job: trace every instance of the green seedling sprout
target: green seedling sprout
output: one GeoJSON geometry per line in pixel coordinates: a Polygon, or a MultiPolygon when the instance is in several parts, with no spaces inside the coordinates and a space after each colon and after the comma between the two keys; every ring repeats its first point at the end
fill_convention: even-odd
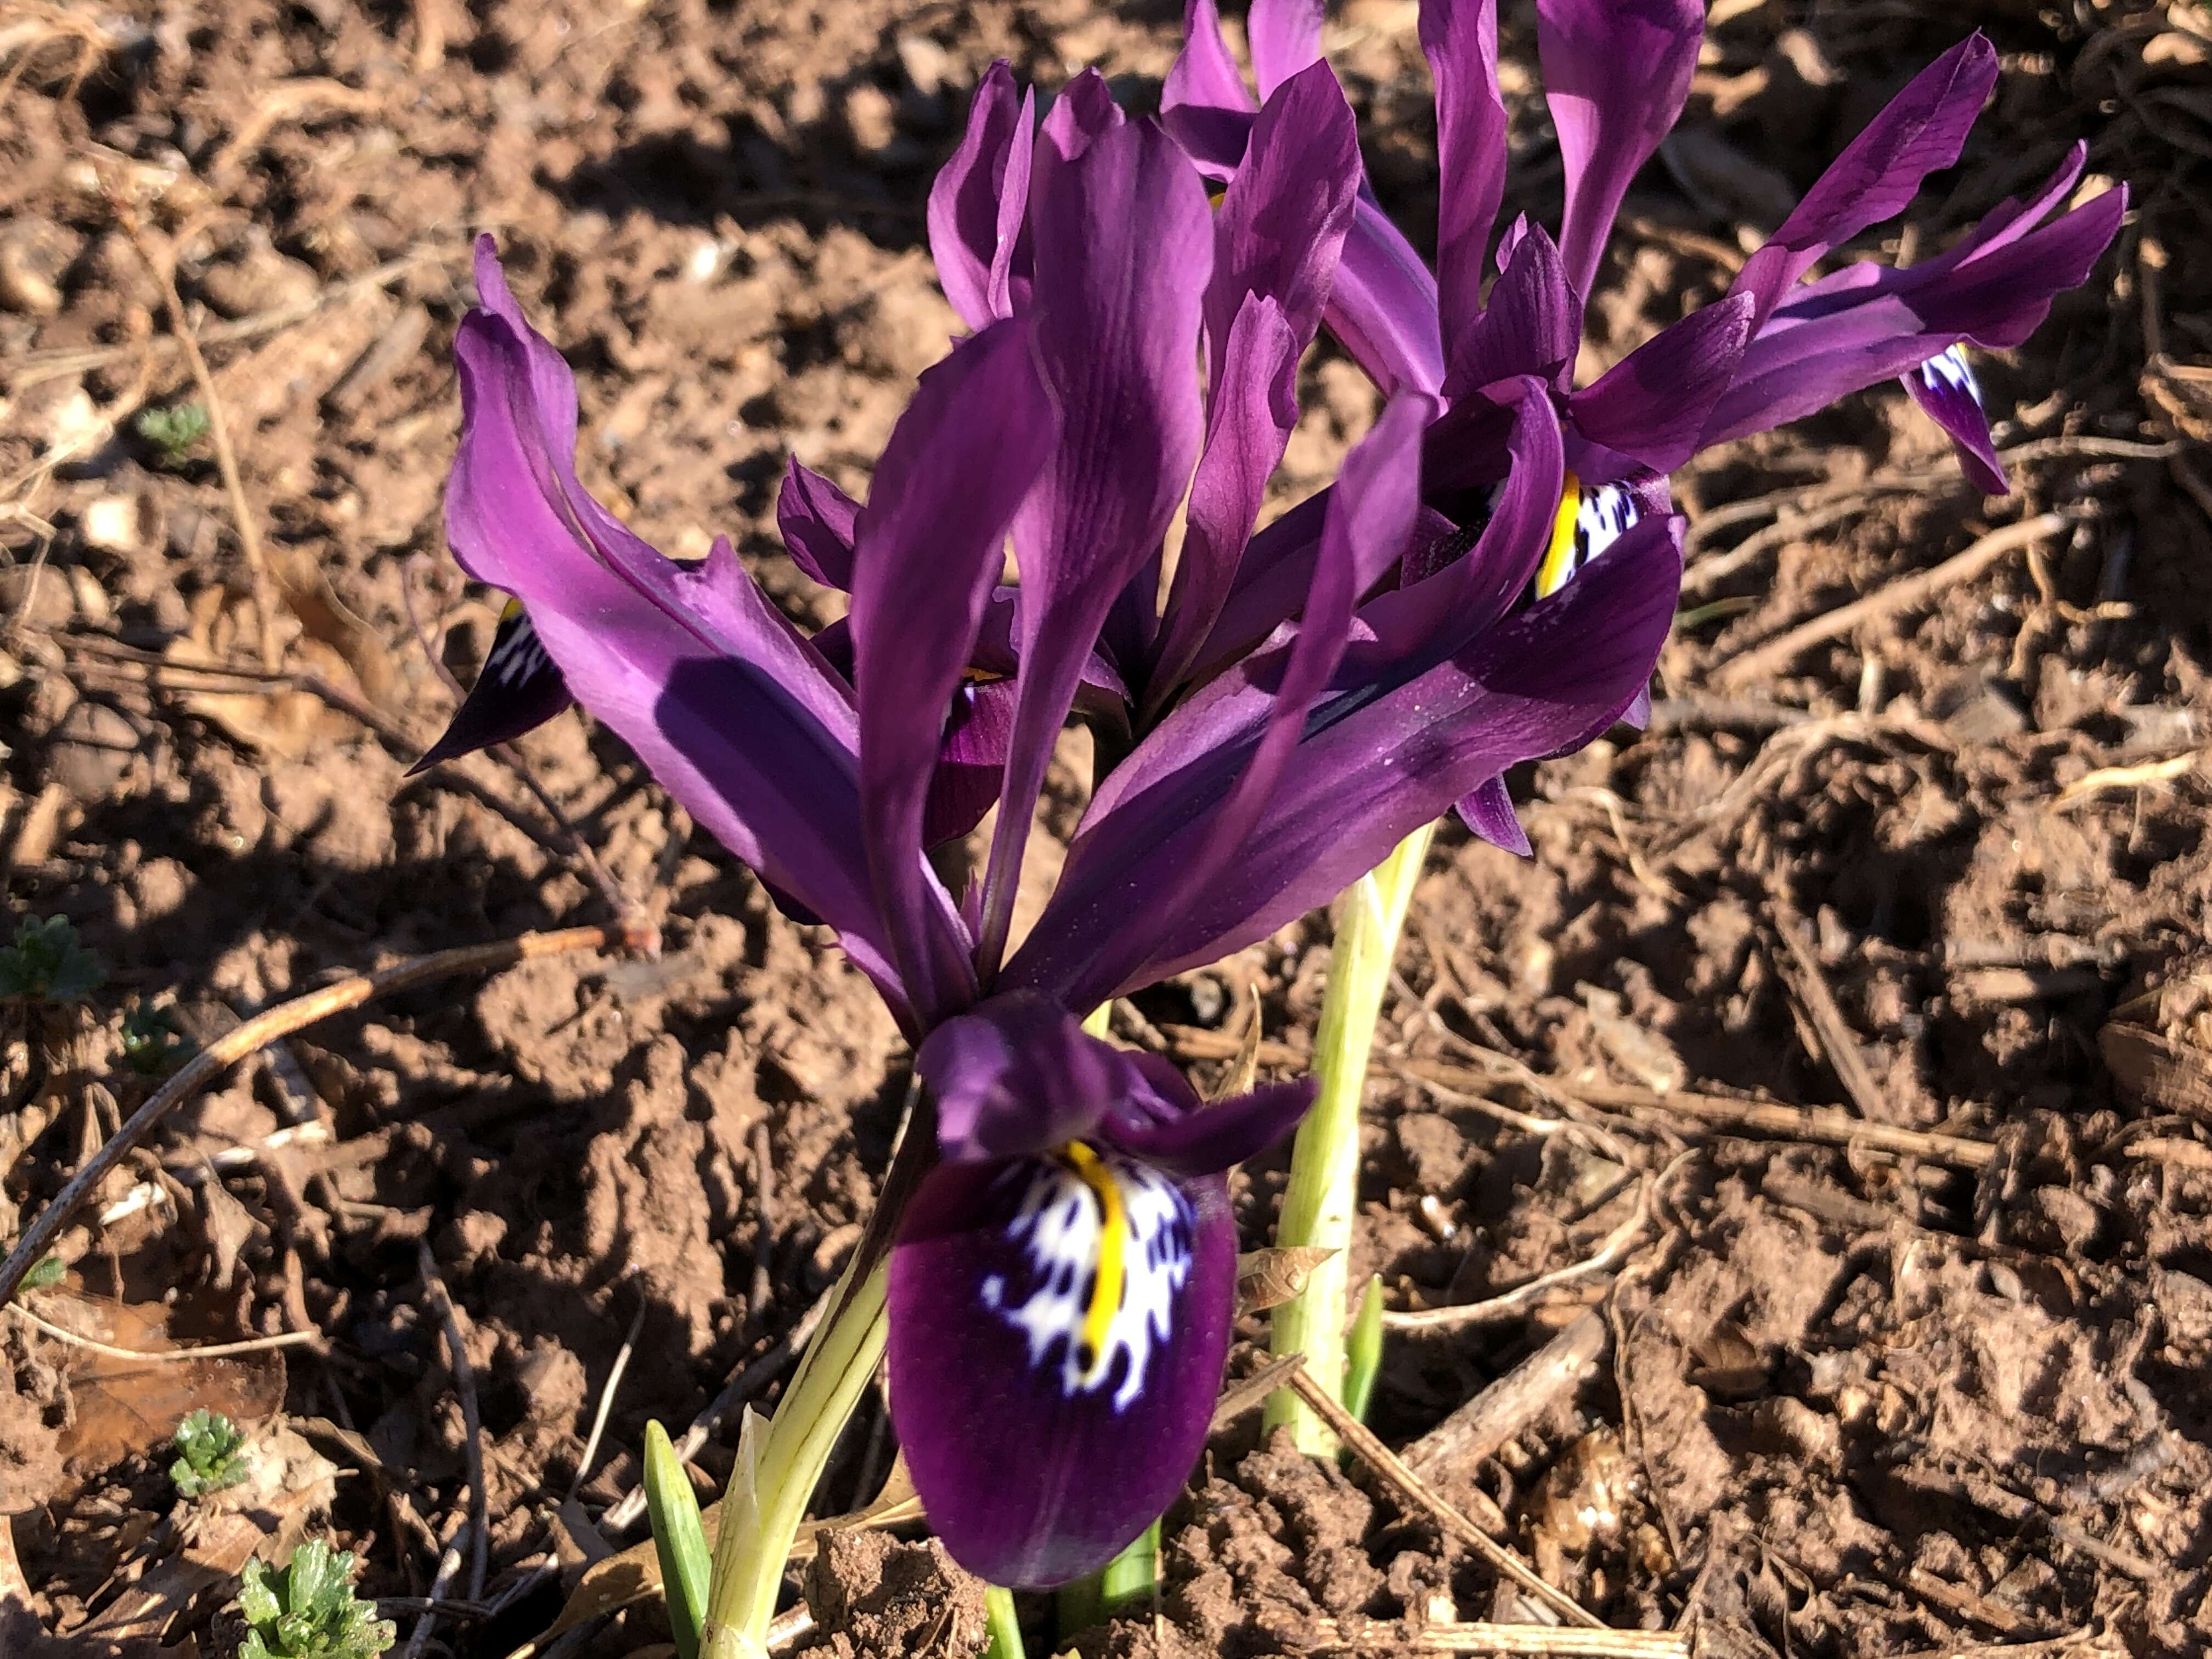
{"type": "Polygon", "coordinates": [[[1342,1404],[1354,1419],[1365,1424],[1380,1365],[1383,1330],[1382,1287],[1379,1277],[1370,1277],[1346,1340],[1346,1380],[1342,1404]]]}
{"type": "Polygon", "coordinates": [[[201,1408],[190,1413],[173,1434],[173,1443],[179,1455],[168,1471],[179,1496],[191,1500],[240,1484],[249,1473],[245,1434],[226,1416],[201,1408]]]}
{"type": "Polygon", "coordinates": [[[240,1649],[240,1659],[371,1659],[392,1645],[397,1632],[392,1621],[376,1620],[374,1604],[355,1595],[351,1581],[355,1560],[349,1553],[335,1552],[321,1540],[310,1540],[296,1547],[281,1571],[258,1559],[247,1561],[240,1575],[240,1604],[249,1630],[240,1649]]]}
{"type": "Polygon", "coordinates": [[[190,461],[191,453],[210,432],[210,417],[204,407],[195,401],[171,406],[149,408],[139,413],[134,426],[139,436],[159,450],[161,465],[170,470],[180,470],[190,461]]]}
{"type": "Polygon", "coordinates": [[[74,924],[62,917],[27,917],[19,924],[9,945],[0,950],[0,1000],[42,1002],[59,1006],[82,1002],[106,981],[106,968],[98,957],[81,945],[74,924]]]}
{"type": "Polygon", "coordinates": [[[121,1040],[125,1063],[133,1073],[148,1078],[163,1076],[185,1057],[191,1047],[177,1026],[172,1009],[140,1003],[127,1010],[122,1024],[121,1040]]]}
{"type": "Polygon", "coordinates": [[[697,1500],[686,1472],[661,1424],[654,1419],[646,1425],[644,1481],[650,1527],[659,1565],[674,1644],[681,1659],[697,1659],[711,1569],[711,1556],[697,1500]]]}
{"type": "Polygon", "coordinates": [[[986,1588],[985,1597],[988,1640],[984,1659],[1026,1659],[1024,1643],[1011,1590],[992,1585],[986,1588]]]}
{"type": "MultiPolygon", "coordinates": [[[[1304,1353],[1306,1370],[1321,1388],[1340,1400],[1346,1398],[1349,1257],[1359,1161],[1359,1109],[1376,1025],[1403,921],[1430,843],[1431,826],[1416,831],[1344,896],[1316,1039],[1314,1070],[1320,1085],[1315,1103],[1297,1133],[1276,1240],[1279,1248],[1312,1247],[1330,1252],[1316,1264],[1301,1293],[1273,1310],[1269,1346],[1276,1356],[1304,1353]]],[[[1314,1455],[1334,1455],[1336,1438],[1316,1413],[1289,1389],[1270,1395],[1263,1416],[1267,1429],[1288,1424],[1300,1449],[1314,1455]]]]}

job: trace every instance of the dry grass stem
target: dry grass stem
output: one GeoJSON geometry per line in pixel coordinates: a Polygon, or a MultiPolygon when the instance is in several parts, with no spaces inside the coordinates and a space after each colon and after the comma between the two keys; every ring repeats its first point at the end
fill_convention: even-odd
{"type": "Polygon", "coordinates": [[[1856,600],[1810,619],[1723,663],[1711,675],[1714,684],[1730,690],[1773,678],[1814,646],[1846,635],[1863,624],[1915,608],[1946,588],[1972,580],[2014,551],[2069,532],[2074,520],[2058,513],[2046,513],[1989,532],[1960,553],[1932,568],[1893,583],[1856,600]]]}
{"type": "Polygon", "coordinates": [[[296,1346],[324,1346],[325,1338],[318,1331],[295,1331],[240,1340],[153,1351],[121,1347],[77,1334],[46,1319],[19,1303],[9,1303],[7,1310],[46,1334],[66,1344],[107,1357],[158,1364],[211,1359],[296,1346]]]}
{"type": "Polygon", "coordinates": [[[1491,1538],[1457,1509],[1449,1504],[1301,1367],[1289,1379],[1290,1387],[1322,1419],[1339,1438],[1409,1503],[1437,1522],[1447,1537],[1468,1547],[1516,1584],[1570,1623],[1587,1628],[1603,1629],[1602,1623],[1569,1596],[1544,1580],[1515,1551],[1491,1538]]]}
{"type": "Polygon", "coordinates": [[[467,1354],[465,1329],[460,1315],[448,1294],[427,1243],[418,1245],[418,1267],[429,1302],[441,1326],[464,1421],[465,1450],[470,1492],[468,1528],[471,1534],[470,1600],[481,1601],[487,1575],[489,1528],[489,1494],[483,1460],[483,1434],[473,1367],[467,1354]]]}

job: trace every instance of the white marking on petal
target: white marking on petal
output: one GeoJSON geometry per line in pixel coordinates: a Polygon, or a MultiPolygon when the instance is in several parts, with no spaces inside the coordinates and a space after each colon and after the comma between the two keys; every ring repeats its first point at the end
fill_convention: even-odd
{"type": "Polygon", "coordinates": [[[1166,1176],[1144,1165],[1103,1155],[1099,1160],[1119,1189],[1127,1235],[1122,1243],[1122,1291],[1099,1352],[1085,1367],[1082,1350],[1102,1246],[1102,1204],[1081,1177],[1063,1164],[1040,1160],[1012,1174],[1029,1182],[1018,1212],[1006,1227],[1007,1239],[1021,1247],[1032,1272],[1028,1293],[1015,1304],[1003,1275],[992,1274],[980,1287],[982,1300],[1024,1334],[1031,1366],[1053,1364],[1064,1397],[1098,1391],[1115,1375],[1115,1357],[1127,1357],[1111,1404],[1119,1413],[1143,1393],[1155,1344],[1164,1346],[1172,1332],[1175,1298],[1188,1280],[1193,1267],[1193,1217],[1185,1197],[1166,1176]]]}
{"type": "Polygon", "coordinates": [[[1535,597],[1541,600],[1561,590],[1574,575],[1607,551],[1629,530],[1641,520],[1643,514],[1632,491],[1620,483],[1584,487],[1570,482],[1578,495],[1566,546],[1556,545],[1541,566],[1535,584],[1535,597]]]}
{"type": "Polygon", "coordinates": [[[1923,383],[1932,391],[1948,390],[1966,394],[1979,407],[1984,403],[1980,389],[1960,343],[1955,343],[1921,364],[1919,371],[1923,383]]]}
{"type": "Polygon", "coordinates": [[[484,673],[497,685],[510,689],[523,684],[550,665],[550,658],[526,615],[518,612],[512,629],[503,630],[504,636],[495,639],[494,647],[484,665],[484,673]]]}

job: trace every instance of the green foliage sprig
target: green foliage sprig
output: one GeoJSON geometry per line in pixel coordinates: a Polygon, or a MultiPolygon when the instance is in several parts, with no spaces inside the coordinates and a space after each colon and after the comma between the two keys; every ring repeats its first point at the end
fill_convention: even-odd
{"type": "Polygon", "coordinates": [[[353,1556],[332,1550],[323,1540],[310,1540],[297,1547],[281,1571],[258,1559],[248,1560],[241,1574],[240,1607],[250,1629],[240,1649],[240,1659],[372,1659],[393,1644],[397,1628],[392,1621],[376,1620],[374,1603],[356,1596],[352,1587],[353,1556]]]}
{"type": "Polygon", "coordinates": [[[171,1478],[180,1495],[189,1500],[242,1483],[249,1472],[245,1435],[228,1417],[200,1407],[186,1416],[175,1432],[173,1442],[179,1455],[170,1468],[171,1478]]]}
{"type": "Polygon", "coordinates": [[[35,1000],[60,1005],[81,1002],[106,981],[106,968],[98,957],[81,945],[74,924],[64,917],[25,917],[18,926],[9,945],[0,949],[0,1000],[35,1000]]]}

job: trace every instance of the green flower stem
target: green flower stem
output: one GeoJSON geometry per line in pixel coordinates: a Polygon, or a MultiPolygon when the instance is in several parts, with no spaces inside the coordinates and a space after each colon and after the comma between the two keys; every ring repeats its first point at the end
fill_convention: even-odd
{"type": "Polygon", "coordinates": [[[652,1536],[654,1540],[674,1643],[680,1659],[697,1659],[703,1609],[710,1576],[710,1555],[697,1500],[687,1474],[660,1422],[653,1419],[646,1425],[644,1480],[652,1536]]]}
{"type": "Polygon", "coordinates": [[[1019,1621],[1010,1590],[994,1586],[986,1588],[985,1602],[989,1641],[984,1659],[1025,1659],[1025,1650],[1019,1621]]]}
{"type": "Polygon", "coordinates": [[[839,1435],[859,1402],[885,1349],[887,1259],[878,1253],[862,1277],[854,1282],[863,1264],[858,1254],[841,1282],[830,1316],[818,1328],[771,1421],[747,1410],[738,1457],[722,1505],[701,1645],[702,1659],[765,1659],[766,1639],[792,1541],[839,1435]]]}
{"type": "Polygon", "coordinates": [[[1139,1602],[1149,1603],[1157,1590],[1161,1524],[1158,1519],[1098,1572],[1061,1587],[1054,1597],[1059,1635],[1063,1644],[1082,1631],[1094,1627],[1139,1602]]]}
{"type": "MultiPolygon", "coordinates": [[[[1375,1029],[1407,909],[1430,843],[1433,825],[1410,835],[1379,866],[1347,891],[1341,902],[1316,1049],[1319,1094],[1297,1133],[1275,1242],[1280,1247],[1317,1247],[1334,1252],[1313,1269],[1302,1292],[1272,1314],[1270,1351],[1278,1356],[1303,1352],[1307,1370],[1320,1386],[1340,1399],[1345,1384],[1349,1254],[1360,1154],[1359,1109],[1375,1029]]],[[[1293,1392],[1285,1389],[1268,1397],[1263,1419],[1268,1430],[1288,1423],[1301,1449],[1315,1455],[1334,1455],[1336,1438],[1293,1392]]]]}

